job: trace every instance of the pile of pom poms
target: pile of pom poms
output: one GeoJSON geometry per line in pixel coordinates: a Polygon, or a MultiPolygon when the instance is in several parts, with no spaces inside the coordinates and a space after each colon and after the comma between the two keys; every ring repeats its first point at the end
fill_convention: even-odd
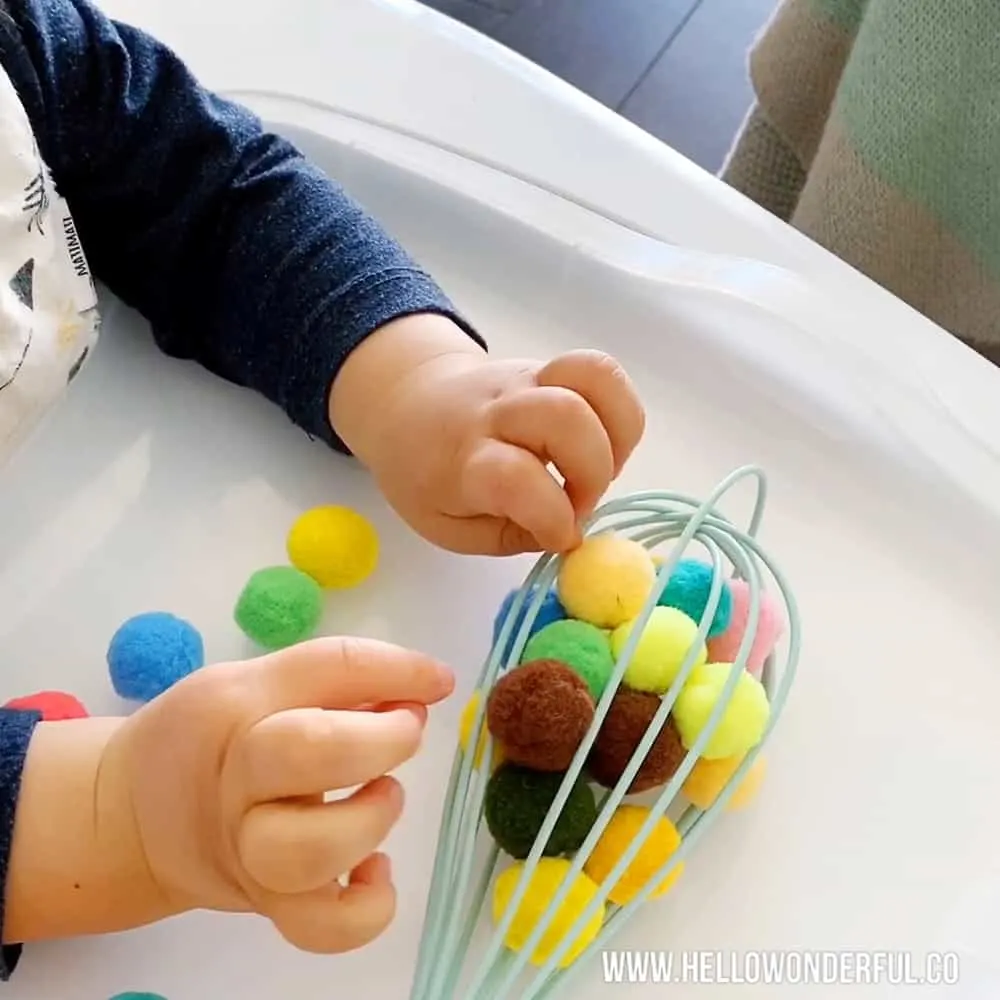
{"type": "MultiPolygon", "coordinates": [[[[233,618],[243,633],[264,651],[278,650],[314,637],[322,617],[325,591],[348,589],[360,584],[375,571],[379,552],[378,537],[372,524],[358,512],[343,506],[322,506],[306,511],[294,522],[286,538],[287,565],[266,566],[253,573],[238,595],[233,618]]],[[[107,658],[114,689],[122,698],[147,703],[206,662],[201,635],[192,624],[166,612],[149,612],[130,619],[117,630],[109,646],[107,658]]]]}
{"type": "Polygon", "coordinates": [[[367,519],[352,509],[342,506],[323,506],[307,511],[296,520],[287,536],[286,549],[290,564],[265,567],[252,574],[237,599],[234,618],[243,633],[264,650],[273,651],[307,640],[315,634],[322,616],[324,591],[349,589],[359,585],[373,573],[378,562],[379,542],[375,529],[367,519]]]}
{"type": "MultiPolygon", "coordinates": [[[[315,634],[322,617],[324,592],[357,587],[376,570],[380,542],[372,524],[358,512],[343,506],[321,506],[305,512],[293,524],[285,540],[289,564],[265,567],[252,574],[237,598],[233,619],[244,634],[265,651],[273,651],[309,639],[315,634]]],[[[167,611],[149,611],[132,616],[115,631],[105,656],[114,693],[127,701],[145,704],[205,664],[204,640],[194,624],[167,611]]],[[[41,691],[8,701],[2,708],[37,712],[45,722],[87,717],[88,711],[76,697],[63,691],[41,691]]]]}
{"type": "MultiPolygon", "coordinates": [[[[460,745],[478,770],[489,740],[490,773],[484,795],[484,821],[495,843],[512,862],[494,881],[493,915],[498,924],[504,917],[527,860],[641,614],[658,583],[659,559],[636,541],[611,533],[592,536],[563,559],[554,589],[545,594],[515,662],[501,671],[482,708],[482,691],[474,692],[460,719],[460,745]],[[479,712],[485,717],[476,748],[469,747],[479,712]]],[[[705,640],[699,640],[699,627],[710,606],[714,569],[710,563],[686,559],[678,561],[639,637],[579,775],[550,834],[503,942],[511,951],[523,948],[542,919],[549,924],[529,959],[533,965],[544,965],[594,898],[647,820],[650,808],[626,797],[616,808],[554,916],[547,909],[600,815],[599,792],[616,787],[695,644],[694,662],[664,724],[627,788],[627,796],[638,796],[668,783],[705,729],[729,679],[749,623],[750,589],[744,580],[724,577],[705,640]]],[[[760,676],[784,631],[783,608],[764,590],[751,651],[717,723],[680,790],[684,803],[708,810],[765,733],[771,708],[760,676]]],[[[682,874],[683,862],[676,862],[659,886],[647,890],[647,884],[669,861],[683,839],[666,814],[657,821],[632,860],[558,964],[566,968],[597,937],[611,906],[624,906],[646,889],[650,899],[664,895],[682,874]]],[[[504,601],[494,624],[493,648],[507,665],[537,594],[528,594],[517,622],[506,623],[519,592],[513,591],[504,601]],[[508,638],[502,650],[496,651],[505,627],[508,638]]],[[[759,752],[726,802],[726,809],[741,809],[754,798],[762,783],[765,761],[759,752]]]]}

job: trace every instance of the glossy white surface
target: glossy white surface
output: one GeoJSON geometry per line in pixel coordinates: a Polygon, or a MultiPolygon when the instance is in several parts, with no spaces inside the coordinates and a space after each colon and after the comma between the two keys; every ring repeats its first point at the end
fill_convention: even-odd
{"type": "MultiPolygon", "coordinates": [[[[328,101],[320,70],[382,118],[407,117],[402,93],[412,101],[412,121],[488,154],[491,141],[520,157],[516,121],[497,117],[531,92],[547,128],[566,127],[534,165],[555,183],[588,191],[609,212],[638,217],[679,244],[710,250],[800,265],[799,273],[674,251],[541,192],[378,130],[275,100],[252,101],[360,196],[438,276],[501,353],[548,354],[583,344],[614,350],[635,375],[649,410],[649,431],[616,492],[656,487],[703,493],[735,466],[754,461],[768,469],[772,493],[761,536],[794,584],[803,614],[804,646],[799,678],[771,753],[770,778],[756,808],[721,825],[702,843],[677,889],[630,925],[619,946],[644,949],[903,949],[915,952],[962,945],[988,959],[997,898],[986,875],[1000,872],[997,839],[1000,737],[994,719],[1000,679],[990,656],[1000,640],[996,615],[1000,422],[986,420],[998,383],[992,370],[897,303],[699,174],[532,72],[505,70],[505,58],[414,8],[356,2],[300,3],[281,20],[241,9],[241,29],[222,27],[233,9],[176,2],[143,18],[124,1],[110,8],[168,36],[216,86],[289,91],[328,101]],[[630,182],[602,181],[567,145],[602,142],[630,182]],[[369,62],[376,43],[389,57],[373,81],[369,62]],[[879,349],[900,340],[909,346],[890,365],[879,349]],[[427,105],[435,89],[457,114],[427,105]],[[977,419],[975,442],[961,429],[977,419]]],[[[272,407],[193,368],[161,358],[135,318],[112,306],[101,351],[34,443],[5,470],[0,506],[5,556],[0,572],[0,635],[6,663],[2,694],[65,685],[99,711],[117,710],[102,661],[107,639],[125,616],[155,606],[188,616],[202,628],[213,660],[247,651],[230,619],[234,597],[251,570],[283,557],[283,534],[296,513],[319,501],[352,503],[378,523],[386,552],[376,579],[331,605],[326,629],[362,632],[427,649],[455,664],[461,678],[458,696],[434,715],[425,751],[403,773],[411,806],[391,841],[403,903],[392,931],[368,950],[332,959],[298,956],[255,919],[195,916],[117,938],[32,947],[8,993],[19,1000],[105,997],[126,989],[157,991],[169,1000],[406,997],[459,709],[485,652],[494,608],[529,564],[462,560],[435,552],[399,527],[359,471],[302,438],[272,407]]],[[[677,985],[672,996],[723,1000],[732,985],[677,985]]],[[[609,996],[597,967],[577,980],[577,1000],[609,996]]],[[[659,997],[663,985],[615,985],[615,997],[659,997]]],[[[744,986],[746,997],[772,997],[773,985],[744,986]]],[[[884,986],[850,990],[857,997],[890,995],[884,986]]],[[[831,985],[813,985],[816,1000],[844,992],[831,985]]]]}

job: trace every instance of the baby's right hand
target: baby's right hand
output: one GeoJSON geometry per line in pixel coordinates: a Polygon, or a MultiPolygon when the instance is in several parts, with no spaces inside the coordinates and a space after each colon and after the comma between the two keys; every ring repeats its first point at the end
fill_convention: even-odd
{"type": "Polygon", "coordinates": [[[377,851],[403,810],[403,789],[389,774],[419,749],[428,706],[451,694],[454,679],[447,669],[424,656],[375,641],[331,638],[312,641],[251,661],[208,667],[195,673],[134,714],[113,737],[102,758],[99,792],[108,802],[128,800],[152,879],[171,910],[205,909],[258,913],[268,918],[291,944],[308,951],[329,953],[353,950],[375,939],[393,920],[396,902],[388,858],[377,851]],[[324,803],[324,793],[357,788],[351,795],[324,803]]]}

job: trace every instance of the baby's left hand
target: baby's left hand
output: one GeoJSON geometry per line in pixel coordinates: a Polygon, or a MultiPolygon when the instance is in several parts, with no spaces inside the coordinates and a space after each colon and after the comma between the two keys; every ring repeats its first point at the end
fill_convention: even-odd
{"type": "Polygon", "coordinates": [[[484,354],[449,355],[420,365],[395,384],[379,444],[368,456],[368,464],[386,498],[409,525],[432,543],[455,552],[506,556],[531,551],[567,552],[581,541],[581,524],[592,512],[637,445],[645,428],[644,410],[629,378],[614,359],[597,351],[575,351],[545,363],[533,361],[492,361],[484,354]],[[553,466],[563,483],[550,471],[553,466]]]}

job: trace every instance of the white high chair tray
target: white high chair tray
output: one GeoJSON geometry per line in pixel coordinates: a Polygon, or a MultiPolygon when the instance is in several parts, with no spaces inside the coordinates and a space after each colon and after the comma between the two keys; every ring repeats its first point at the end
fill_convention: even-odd
{"type": "MultiPolygon", "coordinates": [[[[622,949],[713,952],[908,951],[919,974],[924,952],[963,948],[963,993],[907,990],[912,996],[968,996],[988,978],[997,908],[1000,731],[995,722],[1000,676],[990,658],[998,645],[1000,424],[994,403],[1000,380],[986,364],[845,269],[829,283],[769,264],[679,249],[453,153],[303,101],[243,92],[242,97],[346,185],[431,269],[501,354],[548,355],[582,345],[609,349],[633,372],[649,411],[647,437],[614,492],[666,487],[701,496],[734,467],[754,462],[767,469],[771,490],[761,538],[794,585],[803,619],[803,653],[798,680],[773,742],[767,782],[753,809],[727,818],[699,845],[674,891],[642,912],[615,943],[622,949]],[[876,336],[915,330],[908,352],[883,351],[876,336]],[[857,299],[834,292],[838,281],[858,287],[857,299]]],[[[284,535],[293,518],[312,504],[351,504],[377,522],[384,554],[375,578],[331,603],[323,630],[363,633],[427,650],[456,666],[460,690],[433,714],[424,750],[401,772],[410,804],[389,843],[401,897],[398,918],[384,938],[358,953],[328,958],[296,954],[263,920],[198,914],[126,935],[30,947],[8,992],[16,1000],[102,1000],[124,990],[149,990],[172,1000],[322,1000],[360,995],[406,1000],[417,946],[439,815],[462,709],[489,643],[493,615],[507,589],[519,583],[531,562],[463,559],[436,551],[399,526],[360,469],[309,441],[267,403],[158,353],[141,321],[109,300],[102,345],[61,409],[3,473],[0,647],[5,661],[0,697],[60,686],[79,695],[94,713],[119,711],[103,660],[108,639],[125,617],[156,607],[187,617],[202,630],[211,661],[250,654],[231,617],[234,600],[251,571],[284,558],[284,535]]],[[[663,984],[608,984],[599,962],[576,978],[574,999],[659,997],[663,984]]],[[[731,984],[675,984],[677,998],[725,998],[731,984]]],[[[772,997],[774,984],[745,985],[744,997],[772,997]]],[[[723,509],[735,518],[749,513],[749,493],[723,509]]],[[[894,990],[884,982],[851,994],[883,997],[894,990]]],[[[815,984],[816,1000],[841,993],[837,984],[815,984]]]]}

